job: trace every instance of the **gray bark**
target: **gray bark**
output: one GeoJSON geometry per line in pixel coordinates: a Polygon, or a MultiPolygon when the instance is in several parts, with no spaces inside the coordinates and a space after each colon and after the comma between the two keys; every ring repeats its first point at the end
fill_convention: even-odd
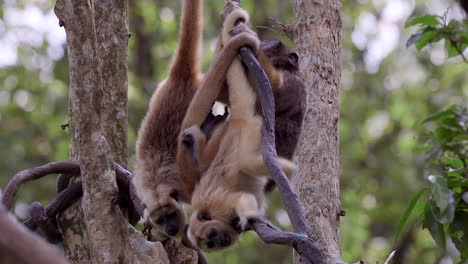
{"type": "Polygon", "coordinates": [[[167,255],[160,243],[148,242],[142,234],[129,225],[119,208],[117,201],[118,195],[113,160],[126,165],[127,153],[127,40],[128,36],[127,17],[127,2],[123,0],[104,1],[66,0],[58,0],[55,9],[58,18],[63,22],[67,35],[67,43],[70,72],[70,149],[71,159],[80,162],[81,178],[83,185],[83,199],[61,216],[60,225],[64,233],[64,244],[68,258],[75,263],[169,263],[167,255]]]}
{"type": "Polygon", "coordinates": [[[303,130],[296,156],[296,160],[300,170],[294,181],[296,189],[304,206],[307,219],[312,233],[312,237],[326,253],[330,263],[340,263],[339,215],[340,209],[339,160],[339,141],[338,132],[339,110],[339,92],[341,72],[341,44],[342,4],[340,0],[323,1],[319,0],[295,0],[295,24],[288,28],[287,33],[292,37],[300,59],[300,68],[306,84],[308,95],[308,103],[303,130]]]}

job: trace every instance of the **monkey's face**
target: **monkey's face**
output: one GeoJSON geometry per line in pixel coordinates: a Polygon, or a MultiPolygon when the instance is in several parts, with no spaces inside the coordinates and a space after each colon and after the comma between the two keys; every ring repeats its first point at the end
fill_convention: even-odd
{"type": "Polygon", "coordinates": [[[241,232],[239,223],[240,221],[233,208],[231,208],[231,213],[223,213],[220,211],[212,210],[194,211],[191,218],[189,227],[188,236],[190,241],[204,251],[212,251],[224,249],[234,244],[239,238],[240,232],[241,232]]]}
{"type": "Polygon", "coordinates": [[[274,39],[272,40],[266,40],[261,42],[261,49],[270,60],[275,68],[280,69],[291,71],[295,71],[299,70],[298,57],[297,53],[289,51],[288,47],[278,40],[274,39]]]}
{"type": "Polygon", "coordinates": [[[153,207],[154,208],[149,207],[145,209],[144,216],[145,220],[149,221],[153,226],[164,233],[168,236],[175,238],[181,238],[186,222],[185,218],[185,214],[182,205],[178,202],[177,191],[171,190],[168,194],[160,193],[158,201],[153,207]]]}

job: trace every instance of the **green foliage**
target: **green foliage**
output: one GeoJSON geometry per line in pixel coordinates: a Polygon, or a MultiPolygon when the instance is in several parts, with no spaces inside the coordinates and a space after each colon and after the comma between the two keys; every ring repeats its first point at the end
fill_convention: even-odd
{"type": "MultiPolygon", "coordinates": [[[[427,126],[433,126],[424,133],[423,137],[428,148],[427,166],[426,173],[431,184],[431,190],[428,198],[425,202],[424,214],[418,218],[423,221],[423,226],[428,229],[437,245],[440,249],[445,250],[447,235],[454,242],[461,255],[461,261],[467,260],[468,241],[467,224],[468,203],[464,197],[468,195],[468,110],[455,106],[448,109],[429,116],[422,122],[427,126]]],[[[417,193],[414,197],[403,216],[398,229],[400,231],[414,207],[415,201],[420,198],[425,189],[417,193]]]]}
{"type": "Polygon", "coordinates": [[[412,35],[407,42],[407,47],[408,47],[414,44],[419,52],[420,50],[429,44],[438,42],[443,39],[445,40],[445,46],[449,58],[462,54],[468,46],[468,26],[466,22],[461,22],[457,20],[453,19],[447,24],[443,23],[444,18],[439,16],[426,14],[422,16],[414,18],[406,22],[405,26],[408,27],[419,25],[419,31],[412,35]]]}

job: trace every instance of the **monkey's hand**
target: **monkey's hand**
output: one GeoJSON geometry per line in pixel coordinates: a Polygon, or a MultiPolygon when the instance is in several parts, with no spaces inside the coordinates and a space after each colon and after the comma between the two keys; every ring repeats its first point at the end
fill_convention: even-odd
{"type": "Polygon", "coordinates": [[[226,46],[227,49],[229,45],[230,46],[234,47],[237,49],[247,46],[251,48],[255,56],[257,56],[259,52],[260,41],[257,36],[255,32],[254,32],[247,26],[243,24],[240,25],[236,26],[236,28],[231,31],[235,34],[232,37],[230,33],[226,46]]]}
{"type": "Polygon", "coordinates": [[[230,31],[236,26],[243,24],[249,24],[249,14],[237,4],[231,1],[229,1],[226,5],[225,9],[223,10],[222,17],[225,16],[225,19],[223,20],[221,38],[224,44],[230,39],[230,31]]]}
{"type": "Polygon", "coordinates": [[[228,0],[230,1],[227,1],[225,6],[220,15],[221,20],[221,24],[225,24],[224,23],[226,19],[233,11],[238,9],[242,9],[239,3],[238,3],[234,1],[228,0]]]}

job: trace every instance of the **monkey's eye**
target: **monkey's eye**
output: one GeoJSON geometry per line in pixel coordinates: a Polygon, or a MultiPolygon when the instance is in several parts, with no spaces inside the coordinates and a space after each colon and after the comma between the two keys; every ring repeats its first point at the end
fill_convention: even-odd
{"type": "Polygon", "coordinates": [[[169,193],[170,197],[171,197],[178,202],[179,200],[179,194],[177,190],[172,190],[170,194],[169,193]]]}
{"type": "Polygon", "coordinates": [[[166,215],[166,218],[169,219],[173,219],[177,217],[177,211],[173,211],[172,213],[166,215]]]}
{"type": "Polygon", "coordinates": [[[294,52],[292,52],[288,54],[288,58],[295,64],[297,64],[298,60],[298,54],[294,52]]]}
{"type": "Polygon", "coordinates": [[[157,218],[155,222],[157,223],[155,224],[162,225],[163,225],[164,221],[164,216],[161,216],[157,218]]]}
{"type": "Polygon", "coordinates": [[[198,220],[201,221],[208,221],[212,220],[212,219],[208,213],[206,212],[200,212],[197,216],[198,220]]]}
{"type": "Polygon", "coordinates": [[[234,216],[231,220],[231,225],[236,231],[241,232],[242,230],[241,231],[240,217],[236,215],[237,216],[234,216]]]}

